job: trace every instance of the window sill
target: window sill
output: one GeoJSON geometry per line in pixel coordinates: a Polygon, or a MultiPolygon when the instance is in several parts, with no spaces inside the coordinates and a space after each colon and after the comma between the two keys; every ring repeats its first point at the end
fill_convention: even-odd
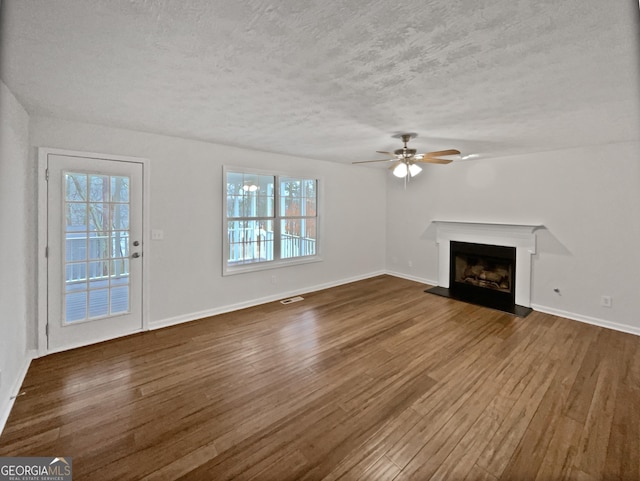
{"type": "Polygon", "coordinates": [[[222,276],[227,276],[252,272],[275,269],[291,266],[319,262],[323,260],[320,256],[316,255],[314,256],[308,256],[300,258],[263,262],[227,266],[223,266],[222,276]]]}

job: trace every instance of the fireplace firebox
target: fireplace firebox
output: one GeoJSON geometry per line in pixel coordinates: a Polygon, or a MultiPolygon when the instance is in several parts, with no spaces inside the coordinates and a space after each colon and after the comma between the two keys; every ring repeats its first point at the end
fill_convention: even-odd
{"type": "Polygon", "coordinates": [[[503,310],[511,310],[515,305],[515,285],[516,251],[515,247],[502,246],[451,241],[450,246],[450,278],[449,287],[452,297],[469,302],[503,310]]]}

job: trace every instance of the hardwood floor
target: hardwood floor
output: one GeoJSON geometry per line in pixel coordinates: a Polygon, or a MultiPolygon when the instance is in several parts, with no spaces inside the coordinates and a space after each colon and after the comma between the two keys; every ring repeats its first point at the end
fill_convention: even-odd
{"type": "Polygon", "coordinates": [[[535,312],[524,319],[422,292],[425,285],[389,276],[382,276],[306,295],[304,301],[286,305],[277,302],[34,360],[0,441],[0,456],[72,456],[75,480],[250,480],[432,480],[640,480],[640,337],[535,312]]]}

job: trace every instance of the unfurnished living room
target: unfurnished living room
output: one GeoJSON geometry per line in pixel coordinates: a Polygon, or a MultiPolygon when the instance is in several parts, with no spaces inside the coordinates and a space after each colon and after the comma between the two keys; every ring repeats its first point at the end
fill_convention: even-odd
{"type": "Polygon", "coordinates": [[[199,0],[0,0],[0,479],[131,480],[574,480],[640,480],[640,6],[635,0],[493,1],[448,0],[287,2],[199,0]]]}

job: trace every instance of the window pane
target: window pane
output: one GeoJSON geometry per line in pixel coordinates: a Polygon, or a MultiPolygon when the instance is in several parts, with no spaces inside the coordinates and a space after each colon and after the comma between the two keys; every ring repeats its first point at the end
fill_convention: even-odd
{"type": "Polygon", "coordinates": [[[228,221],[228,228],[229,245],[228,264],[240,264],[269,261],[273,260],[273,221],[250,221],[228,221]]]}
{"type": "Polygon", "coordinates": [[[309,218],[304,220],[302,231],[305,238],[314,240],[314,255],[315,253],[315,241],[317,241],[317,229],[316,231],[317,222],[315,218],[309,218]]]}
{"type": "Polygon", "coordinates": [[[273,196],[268,196],[258,195],[256,199],[256,210],[257,216],[262,217],[274,217],[274,201],[273,196]]]}
{"type": "Polygon", "coordinates": [[[260,195],[258,191],[244,193],[241,201],[242,209],[241,217],[253,218],[258,217],[273,217],[273,197],[260,195]]]}
{"type": "Polygon", "coordinates": [[[226,179],[227,191],[227,195],[241,195],[242,191],[243,179],[243,174],[234,172],[227,172],[226,179]]]}
{"type": "Polygon", "coordinates": [[[240,195],[227,195],[227,202],[226,209],[227,207],[226,216],[229,218],[242,217],[242,201],[243,197],[240,195]]]}
{"type": "Polygon", "coordinates": [[[316,190],[316,186],[317,182],[314,180],[305,180],[305,197],[303,207],[304,205],[304,215],[311,216],[317,216],[316,207],[317,201],[316,190]]]}
{"type": "Polygon", "coordinates": [[[281,196],[286,197],[301,197],[302,195],[301,188],[302,184],[299,179],[287,178],[282,177],[280,181],[281,196]]]}
{"type": "Polygon", "coordinates": [[[313,198],[314,203],[315,202],[316,192],[316,181],[313,179],[305,179],[303,182],[304,188],[303,192],[303,196],[309,198],[313,198]]]}
{"type": "Polygon", "coordinates": [[[263,175],[232,172],[228,172],[226,184],[227,188],[227,199],[226,214],[228,218],[239,218],[274,217],[274,176],[270,175],[263,175]]]}
{"type": "Polygon", "coordinates": [[[280,216],[284,217],[299,216],[316,216],[316,180],[312,179],[303,179],[281,178],[280,182],[281,196],[279,203],[280,211],[280,216]]]}
{"type": "Polygon", "coordinates": [[[290,219],[281,221],[281,258],[289,258],[316,255],[316,219],[290,219]]]}
{"type": "Polygon", "coordinates": [[[301,208],[301,199],[286,197],[282,199],[281,203],[283,206],[281,214],[283,217],[298,216],[303,215],[301,208]]]}

